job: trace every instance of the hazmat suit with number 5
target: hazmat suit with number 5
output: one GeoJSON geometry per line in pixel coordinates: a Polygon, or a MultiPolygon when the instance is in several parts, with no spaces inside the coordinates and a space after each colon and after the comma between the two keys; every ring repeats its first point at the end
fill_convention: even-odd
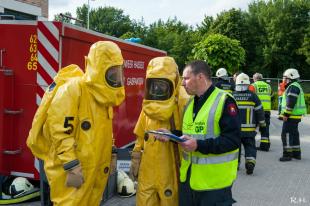
{"type": "Polygon", "coordinates": [[[48,154],[44,160],[44,167],[50,187],[51,193],[51,199],[54,205],[86,206],[91,205],[99,205],[106,185],[110,170],[112,143],[112,130],[113,106],[121,104],[124,100],[125,94],[123,83],[123,59],[120,48],[114,43],[109,41],[99,41],[92,45],[86,58],[86,69],[85,73],[82,77],[74,78],[65,84],[59,87],[52,101],[47,113],[47,118],[43,128],[44,136],[51,142],[48,154]]]}
{"type": "Polygon", "coordinates": [[[180,156],[178,144],[174,142],[161,142],[155,139],[153,134],[145,133],[149,130],[156,130],[162,128],[167,128],[171,130],[181,130],[181,123],[183,108],[188,98],[184,88],[180,86],[181,81],[176,63],[172,57],[158,57],[151,60],[147,68],[146,75],[145,96],[143,101],[142,110],[135,128],[134,132],[137,138],[132,154],[132,163],[130,171],[130,177],[134,180],[138,180],[137,196],[136,203],[137,206],[178,206],[178,185],[179,177],[178,173],[180,156]]]}

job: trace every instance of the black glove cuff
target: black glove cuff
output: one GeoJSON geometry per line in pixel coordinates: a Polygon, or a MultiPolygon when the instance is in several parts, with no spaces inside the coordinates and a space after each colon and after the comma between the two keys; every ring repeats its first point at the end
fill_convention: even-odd
{"type": "Polygon", "coordinates": [[[79,160],[77,159],[74,160],[64,164],[63,167],[65,171],[66,169],[66,171],[71,169],[75,167],[80,164],[79,160]]]}

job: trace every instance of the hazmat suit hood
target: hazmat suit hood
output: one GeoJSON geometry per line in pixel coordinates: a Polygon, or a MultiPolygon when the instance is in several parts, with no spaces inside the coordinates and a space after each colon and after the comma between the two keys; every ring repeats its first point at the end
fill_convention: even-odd
{"type": "Polygon", "coordinates": [[[54,78],[54,83],[55,81],[56,85],[58,84],[62,84],[70,79],[74,77],[79,77],[83,76],[84,73],[83,72],[79,67],[80,66],[73,64],[71,64],[59,70],[58,72],[54,78]]]}
{"type": "Polygon", "coordinates": [[[176,108],[176,104],[178,92],[180,85],[180,78],[177,65],[172,57],[158,57],[151,60],[148,65],[146,75],[146,79],[145,96],[142,104],[143,110],[147,116],[148,116],[152,119],[160,120],[161,121],[169,119],[176,108]]]}
{"type": "Polygon", "coordinates": [[[109,41],[98,41],[92,45],[86,58],[86,70],[85,74],[83,78],[89,91],[96,101],[100,104],[107,106],[115,106],[120,105],[123,101],[125,97],[125,93],[123,75],[123,59],[120,48],[114,43],[109,41]]]}

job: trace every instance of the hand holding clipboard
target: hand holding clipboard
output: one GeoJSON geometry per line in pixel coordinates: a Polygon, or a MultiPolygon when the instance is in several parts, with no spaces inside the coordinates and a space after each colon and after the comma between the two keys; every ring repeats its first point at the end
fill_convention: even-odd
{"type": "Polygon", "coordinates": [[[170,140],[174,141],[178,143],[180,143],[186,141],[186,139],[183,139],[171,133],[161,131],[153,130],[148,130],[150,131],[146,131],[146,133],[153,134],[161,136],[164,136],[170,140]]]}

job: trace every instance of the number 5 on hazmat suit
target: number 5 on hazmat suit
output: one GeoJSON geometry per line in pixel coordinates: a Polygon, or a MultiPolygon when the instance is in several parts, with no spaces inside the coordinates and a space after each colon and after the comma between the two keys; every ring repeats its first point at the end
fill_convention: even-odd
{"type": "MultiPolygon", "coordinates": [[[[43,125],[43,141],[48,141],[50,147],[41,151],[49,151],[43,155],[38,155],[32,150],[35,156],[42,158],[44,161],[44,167],[51,191],[51,199],[54,205],[77,205],[81,206],[94,205],[99,205],[104,191],[109,174],[110,168],[112,144],[112,123],[113,111],[112,106],[118,105],[123,102],[125,95],[123,84],[123,59],[120,48],[114,43],[107,41],[99,41],[91,46],[88,56],[86,58],[86,70],[83,76],[70,79],[67,83],[59,87],[48,108],[46,119],[43,125]]],[[[28,146],[32,149],[32,145],[31,131],[27,141],[28,146]]],[[[39,109],[35,118],[40,116],[39,109]]]]}

